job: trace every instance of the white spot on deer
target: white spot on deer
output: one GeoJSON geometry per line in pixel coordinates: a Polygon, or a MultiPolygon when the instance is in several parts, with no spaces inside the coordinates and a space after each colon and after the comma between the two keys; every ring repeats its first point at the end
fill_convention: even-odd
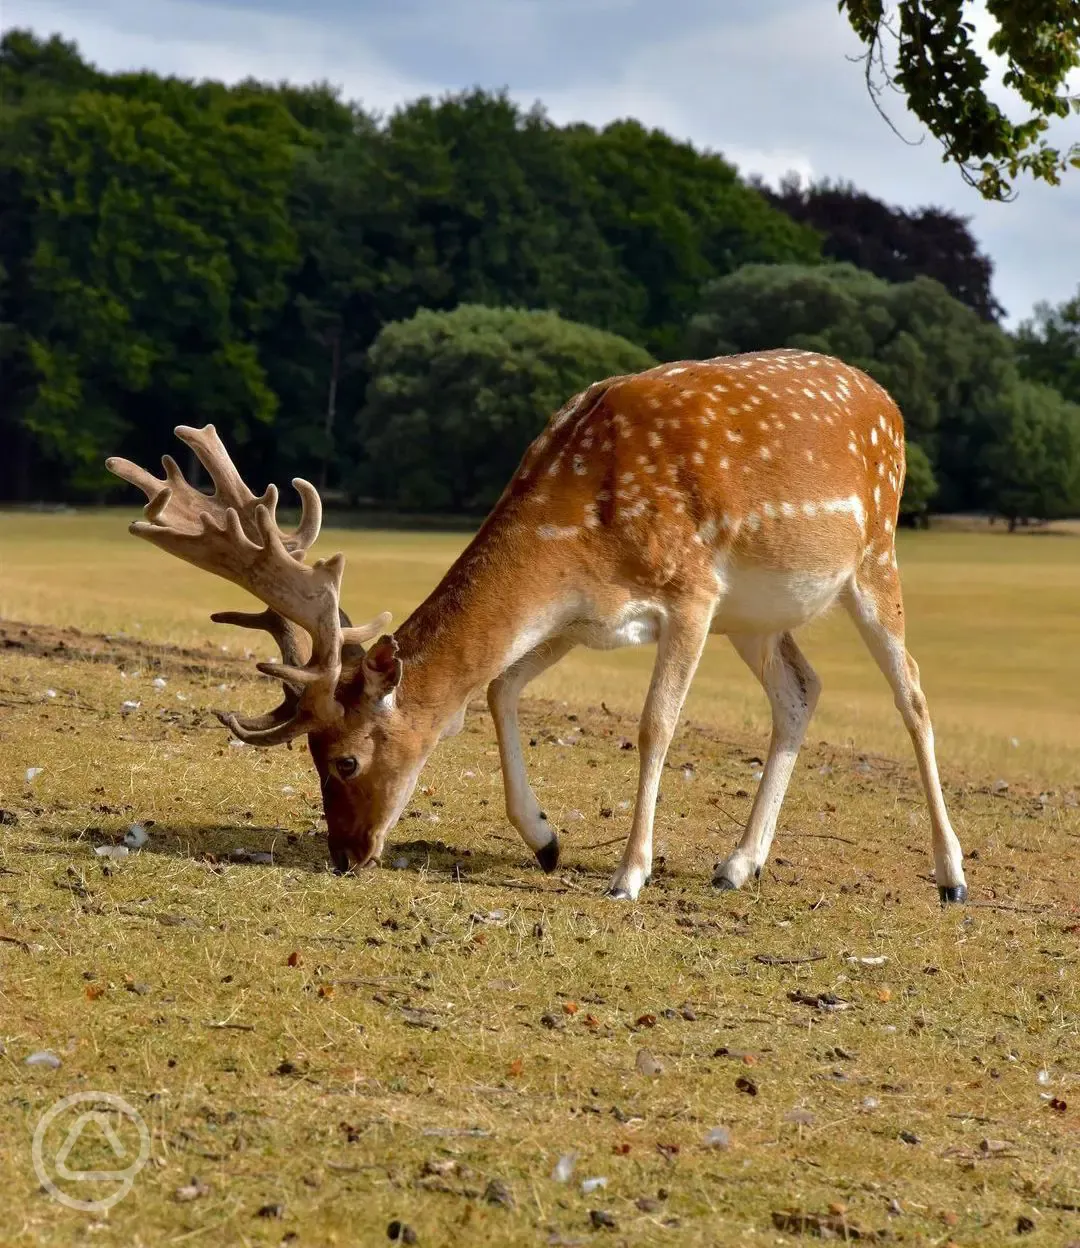
{"type": "Polygon", "coordinates": [[[756,532],[760,527],[761,522],[760,518],[756,512],[750,511],[745,518],[745,525],[752,531],[756,532]]]}
{"type": "Polygon", "coordinates": [[[612,449],[613,445],[612,441],[610,439],[606,439],[602,444],[601,449],[602,452],[608,452],[612,449]]]}
{"type": "Polygon", "coordinates": [[[659,409],[662,405],[661,400],[655,397],[650,397],[648,400],[648,407],[655,409],[659,409]]]}
{"type": "Polygon", "coordinates": [[[700,451],[694,451],[692,455],[692,460],[695,465],[704,465],[704,458],[700,451]]]}
{"type": "Polygon", "coordinates": [[[879,485],[875,485],[873,493],[874,502],[876,506],[880,506],[881,489],[879,485]]]}
{"type": "Polygon", "coordinates": [[[636,475],[632,472],[624,472],[621,476],[621,481],[625,484],[634,481],[636,475]]]}
{"type": "Polygon", "coordinates": [[[726,438],[731,442],[737,444],[741,444],[744,440],[741,434],[734,430],[729,429],[724,431],[726,438]]]}
{"type": "Polygon", "coordinates": [[[887,428],[887,423],[884,415],[879,413],[878,421],[881,428],[884,432],[887,428]]]}
{"type": "Polygon", "coordinates": [[[768,446],[763,445],[759,449],[759,456],[766,461],[771,459],[772,453],[768,446]]]}
{"type": "Polygon", "coordinates": [[[833,514],[851,514],[855,519],[860,529],[865,529],[866,515],[864,506],[860,498],[856,495],[851,495],[846,497],[825,501],[820,504],[821,512],[833,514]]]}
{"type": "Polygon", "coordinates": [[[757,423],[757,427],[762,431],[767,432],[770,427],[768,421],[764,420],[758,420],[757,423]]]}
{"type": "Polygon", "coordinates": [[[583,456],[579,454],[574,454],[572,463],[575,475],[585,475],[588,470],[583,456]]]}
{"type": "Polygon", "coordinates": [[[598,502],[606,502],[611,500],[611,493],[605,489],[597,492],[596,498],[598,502]]]}
{"type": "Polygon", "coordinates": [[[814,458],[813,450],[805,447],[804,452],[805,456],[808,462],[813,462],[814,458]]]}
{"type": "Polygon", "coordinates": [[[877,558],[876,562],[883,566],[889,563],[890,559],[890,553],[888,550],[884,550],[877,558]]]}
{"type": "Polygon", "coordinates": [[[667,369],[663,376],[673,376],[688,372],[687,368],[680,366],[667,369]]]}
{"type": "Polygon", "coordinates": [[[560,526],[545,524],[538,527],[537,534],[541,538],[547,540],[572,538],[580,532],[579,526],[560,526]]]}
{"type": "Polygon", "coordinates": [[[712,542],[715,538],[717,530],[717,524],[715,518],[709,517],[703,523],[698,531],[697,535],[701,542],[708,544],[712,542]]]}
{"type": "Polygon", "coordinates": [[[728,457],[721,457],[718,463],[718,467],[722,470],[727,470],[730,462],[728,457]]]}
{"type": "Polygon", "coordinates": [[[755,394],[750,396],[749,400],[750,404],[756,406],[762,404],[762,399],[760,395],[755,394]]]}
{"type": "Polygon", "coordinates": [[[560,469],[562,456],[561,453],[555,457],[548,469],[548,475],[553,477],[557,475],[560,469]]]}
{"type": "Polygon", "coordinates": [[[871,444],[875,446],[878,444],[879,438],[877,427],[871,429],[870,436],[871,444]]]}
{"type": "Polygon", "coordinates": [[[802,510],[805,516],[812,517],[816,515],[817,509],[816,505],[812,502],[807,501],[802,503],[802,510]]]}
{"type": "Polygon", "coordinates": [[[815,391],[807,387],[803,387],[802,392],[806,397],[813,399],[817,397],[815,391]]]}
{"type": "Polygon", "coordinates": [[[849,440],[847,445],[848,449],[852,454],[857,455],[859,454],[858,448],[853,440],[849,440]]]}
{"type": "Polygon", "coordinates": [[[659,447],[661,442],[660,436],[654,431],[649,431],[647,438],[649,445],[654,448],[659,447]]]}
{"type": "Polygon", "coordinates": [[[646,464],[644,469],[646,473],[651,475],[656,473],[657,469],[656,465],[653,463],[646,464]]]}
{"type": "Polygon", "coordinates": [[[588,528],[595,528],[600,526],[600,520],[596,503],[586,503],[584,509],[584,525],[588,528]]]}
{"type": "Polygon", "coordinates": [[[796,509],[792,504],[788,502],[781,503],[781,512],[785,517],[790,518],[794,517],[796,514],[796,509]]]}
{"type": "Polygon", "coordinates": [[[772,503],[767,502],[762,505],[762,513],[766,519],[775,519],[778,513],[775,507],[772,503]]]}

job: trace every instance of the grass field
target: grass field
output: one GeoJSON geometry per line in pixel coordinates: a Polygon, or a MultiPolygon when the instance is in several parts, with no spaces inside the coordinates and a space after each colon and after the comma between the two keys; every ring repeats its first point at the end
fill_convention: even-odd
{"type": "MultiPolygon", "coordinates": [[[[804,646],[825,688],[760,887],[721,896],[708,887],[711,865],[728,852],[747,813],[767,734],[762,695],[719,639],[712,641],[672,750],[658,818],[657,876],[633,907],[599,897],[628,827],[637,753],[626,750],[653,652],[576,653],[535,686],[522,714],[531,778],[564,843],[560,871],[544,878],[503,818],[497,755],[486,709],[435,753],[380,869],[341,879],[327,872],[314,773],[303,750],[231,748],[210,708],[265,706],[274,689],[252,673],[248,636],[208,624],[208,611],[246,605],[243,595],[127,536],[123,514],[7,515],[0,515],[0,1074],[0,1244],[380,1244],[398,1220],[420,1244],[781,1244],[819,1237],[922,1244],[1080,1243],[1080,907],[1075,880],[1080,862],[1080,540],[1063,535],[903,534],[900,551],[911,637],[935,721],[946,793],[968,860],[971,904],[941,911],[931,882],[928,826],[907,743],[886,687],[843,616],[808,629],[804,646]],[[151,1160],[108,1214],[73,1212],[45,1194],[31,1160],[35,1125],[57,1098],[81,1091],[120,1093],[145,1119],[151,1160]],[[150,833],[146,846],[118,861],[96,855],[137,822],[150,833]],[[567,1155],[577,1155],[567,1182],[551,1176],[567,1155]]],[[[400,621],[433,585],[464,542],[463,536],[328,532],[319,553],[347,552],[345,606],[357,618],[389,607],[400,621]]],[[[71,1152],[70,1167],[114,1169],[104,1135],[87,1131],[71,1152]]],[[[84,1198],[116,1190],[105,1181],[64,1187],[84,1198]]],[[[45,1156],[57,1154],[67,1118],[45,1135],[45,1156]]]]}

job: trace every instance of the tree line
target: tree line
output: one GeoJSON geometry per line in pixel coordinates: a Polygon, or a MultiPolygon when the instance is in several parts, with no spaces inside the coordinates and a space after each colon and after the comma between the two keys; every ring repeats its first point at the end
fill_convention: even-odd
{"type": "Polygon", "coordinates": [[[1002,330],[990,265],[960,217],[937,209],[895,210],[845,184],[770,188],[742,179],[728,162],[631,121],[558,127],[538,108],[523,111],[504,94],[476,90],[412,103],[378,119],[325,85],[192,83],[148,73],[102,74],[65,41],[9,30],[0,41],[0,322],[0,500],[106,500],[119,496],[102,463],[108,453],[150,463],[171,444],[174,424],[214,422],[256,480],[305,475],[349,503],[413,511],[480,513],[495,500],[529,440],[567,396],[596,378],[679,358],[789,345],[829,351],[865,369],[891,389],[906,414],[910,465],[905,513],[979,508],[1017,519],[1080,513],[1080,297],[1060,309],[1045,307],[1013,337],[1002,330]]]}

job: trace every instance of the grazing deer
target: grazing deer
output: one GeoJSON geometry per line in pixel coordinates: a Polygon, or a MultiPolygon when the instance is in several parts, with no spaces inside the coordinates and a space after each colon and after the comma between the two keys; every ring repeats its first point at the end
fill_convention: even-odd
{"type": "Polygon", "coordinates": [[[297,532],[284,536],[275,524],[276,487],[256,499],[243,482],[212,427],[175,429],[202,462],[217,488],[211,497],[191,487],[167,455],[163,481],[123,458],[107,460],[108,469],[145,492],[150,501],[131,532],[246,589],[266,605],[261,614],[217,613],[213,620],[268,630],[279,643],[283,661],[257,665],[285,688],[277,710],[251,719],[219,712],[219,718],[242,742],[269,747],[306,733],[321,783],[331,859],[338,871],[377,860],[436,742],[460,729],[470,695],[485,685],[498,741],[508,817],[546,872],[556,868],[560,846],[527,780],[518,730],[518,701],[524,686],[579,645],[602,649],[656,641],[658,650],[639,728],[639,778],[632,827],[608,894],[634,900],[650,875],[655,808],[664,760],[708,634],[725,634],[763,687],[773,711],[770,750],[743,836],[712,878],[718,888],[735,889],[760,874],[821,684],[791,634],[838,601],[845,606],[889,683],[912,739],[930,812],[936,880],[943,903],[967,898],[961,848],[948,818],[937,770],[931,724],[916,664],[908,652],[893,532],[906,469],[902,416],[887,393],[861,371],[819,353],[782,349],[666,365],[594,383],[559,410],[529,448],[490,516],[432,593],[391,637],[388,613],[356,628],[339,608],[343,556],[308,565],[303,560],[321,525],[321,503],[313,485],[296,478],[304,512],[297,532]]]}

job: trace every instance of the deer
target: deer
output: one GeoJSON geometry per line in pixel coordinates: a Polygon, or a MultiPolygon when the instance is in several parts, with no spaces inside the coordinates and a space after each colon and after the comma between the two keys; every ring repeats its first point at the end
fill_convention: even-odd
{"type": "Polygon", "coordinates": [[[332,869],[343,874],[377,862],[437,742],[461,730],[470,700],[484,688],[497,739],[507,816],[545,873],[557,869],[561,845],[528,781],[519,734],[519,699],[526,685],[579,646],[598,649],[655,643],[655,660],[638,727],[638,780],[631,827],[606,894],[634,902],[651,875],[655,813],[663,770],[682,707],[710,634],[724,635],[761,685],[772,712],[768,753],[742,837],[711,878],[717,889],[735,890],[762,875],[789,783],[822,686],[793,633],[837,604],[845,608],[889,685],[912,742],[930,819],[935,881],[942,905],[967,900],[962,851],[943,799],[930,716],[917,664],[908,651],[895,537],[906,468],[904,423],[895,401],[870,375],[836,358],[811,351],[783,348],[664,364],[595,382],[571,398],[532,441],[494,507],[433,591],[392,634],[388,612],[355,626],[340,606],[344,556],[305,562],[322,524],[322,499],[309,481],[293,479],[303,509],[294,533],[278,528],[274,484],[258,497],[246,486],[212,425],[174,429],[210,474],[212,495],[193,487],[166,454],[163,480],[122,457],[106,460],[109,471],[142,490],[149,501],[129,531],[174,556],[240,586],[263,604],[262,612],[215,612],[212,620],[270,633],[282,657],[256,665],[284,691],[276,709],[257,717],[215,712],[234,737],[253,746],[272,747],[305,735],[320,783],[332,869]]]}

